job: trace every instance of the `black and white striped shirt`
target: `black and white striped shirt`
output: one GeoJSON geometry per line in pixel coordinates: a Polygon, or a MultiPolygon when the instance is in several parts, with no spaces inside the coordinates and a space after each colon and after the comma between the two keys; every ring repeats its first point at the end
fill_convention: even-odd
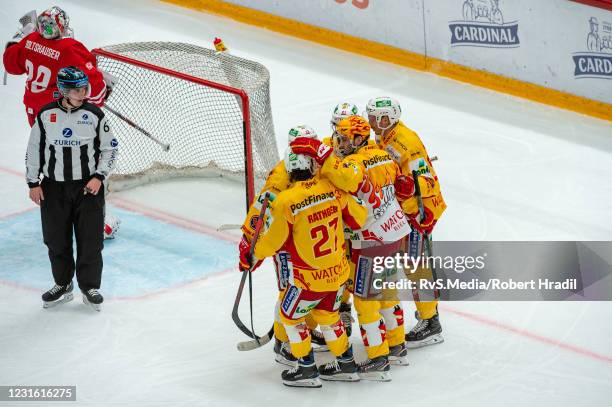
{"type": "Polygon", "coordinates": [[[61,181],[87,180],[94,176],[104,181],[114,167],[118,152],[118,144],[101,109],[94,105],[86,102],[80,107],[69,110],[62,105],[60,99],[43,107],[38,114],[31,132],[26,157],[26,177],[29,187],[39,186],[40,174],[52,180],[61,181]]]}

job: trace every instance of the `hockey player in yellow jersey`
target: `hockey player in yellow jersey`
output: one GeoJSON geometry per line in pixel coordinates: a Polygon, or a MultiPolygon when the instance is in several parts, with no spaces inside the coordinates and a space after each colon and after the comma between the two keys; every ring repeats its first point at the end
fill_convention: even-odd
{"type": "MultiPolygon", "coordinates": [[[[424,237],[429,239],[436,223],[446,208],[446,204],[441,193],[439,181],[429,156],[419,136],[400,121],[401,107],[395,99],[388,97],[379,97],[370,100],[366,107],[369,122],[375,132],[377,144],[387,152],[399,165],[403,174],[409,177],[416,171],[424,208],[424,217],[420,216],[416,197],[409,198],[402,202],[402,207],[409,219],[412,229],[407,245],[411,256],[418,256],[422,251],[424,237]]],[[[437,310],[437,300],[420,302],[416,296],[415,301],[419,322],[406,336],[406,341],[409,348],[424,346],[442,342],[441,327],[437,310]]],[[[410,277],[416,279],[424,278],[433,279],[430,269],[421,269],[410,277]]]]}
{"type": "Polygon", "coordinates": [[[350,274],[348,262],[344,254],[345,243],[343,231],[344,226],[359,229],[364,223],[368,212],[362,201],[336,188],[328,181],[317,176],[315,161],[306,156],[292,153],[289,149],[285,157],[285,166],[292,182],[291,187],[279,193],[271,204],[271,211],[265,222],[263,233],[255,244],[254,255],[257,260],[276,255],[281,261],[281,270],[286,273],[287,283],[281,303],[281,318],[290,340],[292,353],[298,360],[297,367],[282,373],[283,383],[290,386],[307,387],[321,387],[320,378],[327,380],[358,381],[359,377],[348,339],[338,313],[343,287],[350,274]],[[309,313],[320,325],[329,349],[337,357],[334,361],[316,368],[309,331],[304,319],[309,313]]]}
{"type": "MultiPolygon", "coordinates": [[[[337,124],[342,120],[353,115],[359,114],[358,106],[348,101],[344,101],[335,106],[332,112],[330,123],[332,134],[335,132],[337,124]]],[[[351,294],[349,290],[345,290],[342,299],[340,307],[340,316],[346,329],[347,335],[350,337],[352,333],[352,325],[355,320],[352,315],[352,305],[350,301],[351,294]]],[[[327,145],[332,146],[333,143],[332,136],[323,138],[322,142],[327,145]]]]}
{"type": "MultiPolygon", "coordinates": [[[[281,159],[269,174],[264,185],[259,194],[253,202],[250,207],[245,220],[241,228],[243,235],[240,245],[242,251],[251,242],[265,193],[268,192],[274,197],[292,185],[285,167],[285,162],[281,159]]],[[[274,256],[273,261],[276,273],[279,296],[275,307],[274,330],[275,341],[274,350],[276,362],[289,366],[295,365],[296,360],[291,353],[289,346],[289,341],[283,325],[280,320],[280,301],[283,290],[286,286],[286,276],[281,275],[280,264],[280,260],[278,256],[274,256]]],[[[297,137],[318,138],[317,134],[310,126],[304,125],[297,125],[290,129],[288,133],[288,143],[297,137]]],[[[325,342],[320,332],[315,330],[317,325],[314,321],[311,316],[307,316],[306,321],[312,332],[313,341],[322,347],[325,342]]]]}
{"type": "MultiPolygon", "coordinates": [[[[373,278],[373,256],[393,256],[400,250],[402,241],[410,232],[409,224],[395,195],[395,184],[411,183],[411,179],[402,176],[398,166],[387,153],[373,143],[369,143],[371,129],[365,118],[355,115],[341,120],[336,124],[333,139],[333,151],[337,154],[328,156],[322,164],[321,176],[327,178],[338,188],[351,192],[365,202],[368,208],[368,218],[363,228],[350,231],[351,275],[348,286],[353,295],[363,340],[369,358],[360,365],[360,376],[367,379],[386,381],[391,380],[389,360],[396,364],[407,365],[403,311],[395,293],[387,292],[383,293],[377,292],[370,285],[373,278]]],[[[290,144],[294,152],[302,152],[318,157],[320,149],[316,147],[317,142],[298,138],[290,144]]],[[[400,187],[401,191],[411,190],[409,185],[400,187]]],[[[388,270],[391,274],[397,270],[388,270]]]]}

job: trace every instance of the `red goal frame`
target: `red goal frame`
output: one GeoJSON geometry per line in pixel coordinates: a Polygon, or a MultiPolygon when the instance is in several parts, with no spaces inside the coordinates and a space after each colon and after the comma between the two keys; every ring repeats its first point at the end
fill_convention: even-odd
{"type": "Polygon", "coordinates": [[[98,55],[133,65],[163,74],[229,93],[239,97],[241,101],[243,116],[243,136],[245,159],[245,181],[247,190],[246,199],[246,204],[247,212],[254,197],[254,176],[251,133],[250,119],[249,96],[244,90],[189,75],[176,71],[137,60],[99,48],[94,48],[92,52],[94,56],[98,55]]]}

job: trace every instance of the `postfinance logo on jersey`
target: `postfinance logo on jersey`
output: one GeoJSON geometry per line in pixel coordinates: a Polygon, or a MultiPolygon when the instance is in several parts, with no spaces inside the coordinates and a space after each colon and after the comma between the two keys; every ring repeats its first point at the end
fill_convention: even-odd
{"type": "Polygon", "coordinates": [[[294,214],[309,207],[322,202],[335,199],[335,192],[331,191],[332,192],[321,193],[323,194],[310,195],[300,202],[291,205],[290,208],[294,214]]]}

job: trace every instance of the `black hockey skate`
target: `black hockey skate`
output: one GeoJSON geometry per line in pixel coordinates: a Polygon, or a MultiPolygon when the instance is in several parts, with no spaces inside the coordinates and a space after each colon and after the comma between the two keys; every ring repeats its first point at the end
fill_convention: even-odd
{"type": "Polygon", "coordinates": [[[340,315],[340,319],[341,319],[344,325],[347,337],[350,337],[352,332],[352,326],[354,321],[355,321],[352,315],[352,308],[351,303],[341,303],[339,310],[340,315]]]}
{"type": "Polygon", "coordinates": [[[314,329],[310,331],[312,344],[317,346],[313,346],[313,350],[316,352],[325,352],[329,350],[324,337],[323,333],[318,330],[314,329]]]}
{"type": "Polygon", "coordinates": [[[54,287],[49,290],[42,295],[43,308],[48,308],[53,307],[60,304],[68,302],[73,300],[73,283],[71,282],[66,286],[54,285],[54,287]]]}
{"type": "Polygon", "coordinates": [[[297,359],[292,354],[290,350],[290,346],[289,342],[282,342],[276,338],[275,340],[274,350],[275,354],[275,361],[280,364],[287,365],[285,366],[293,367],[296,365],[297,359]]]}
{"type": "Polygon", "coordinates": [[[388,357],[386,355],[371,359],[367,359],[363,362],[359,363],[358,369],[360,378],[365,380],[386,382],[391,381],[390,364],[388,357]]]}
{"type": "Polygon", "coordinates": [[[444,340],[441,334],[442,330],[438,314],[429,319],[420,319],[413,329],[405,336],[406,344],[407,348],[418,348],[443,342],[444,340]]]}
{"type": "Polygon", "coordinates": [[[306,357],[298,359],[297,365],[292,369],[283,371],[281,376],[284,385],[292,387],[306,387],[319,388],[323,386],[319,377],[319,373],[315,364],[314,355],[312,349],[306,357]]]}
{"type": "Polygon", "coordinates": [[[405,342],[400,344],[389,348],[389,355],[388,357],[390,364],[395,365],[404,366],[408,366],[409,364],[407,357],[407,348],[405,342]]]}
{"type": "Polygon", "coordinates": [[[97,289],[90,289],[86,291],[82,291],[83,295],[83,303],[90,306],[94,310],[99,312],[101,309],[101,305],[103,302],[103,298],[97,289]]]}
{"type": "Polygon", "coordinates": [[[321,379],[331,381],[343,381],[352,382],[361,380],[358,374],[358,367],[353,357],[352,347],[350,347],[343,355],[324,365],[319,366],[318,368],[321,379]]]}

